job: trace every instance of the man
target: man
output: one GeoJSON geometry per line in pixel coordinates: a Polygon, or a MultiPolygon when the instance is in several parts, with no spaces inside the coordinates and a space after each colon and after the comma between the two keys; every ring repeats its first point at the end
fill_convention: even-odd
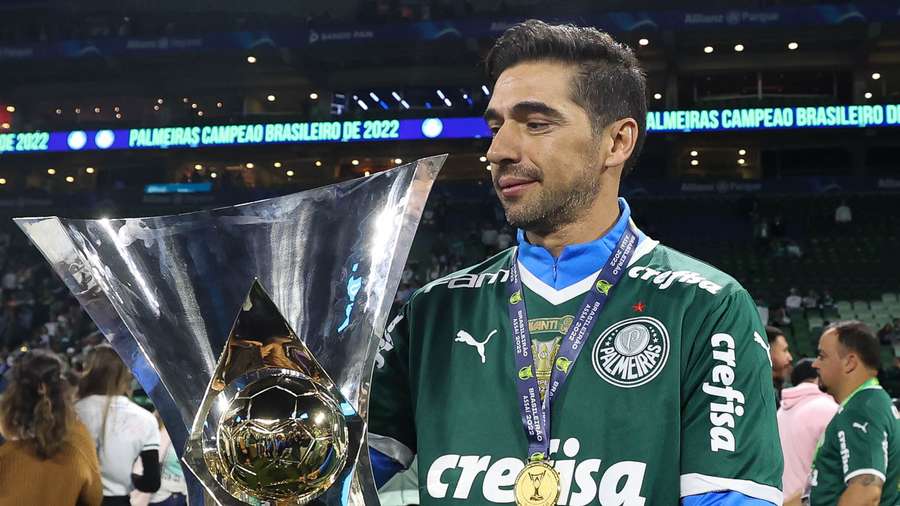
{"type": "Polygon", "coordinates": [[[880,350],[878,340],[867,326],[857,321],[842,321],[830,325],[820,338],[818,357],[812,366],[817,369],[822,390],[831,395],[840,405],[837,413],[828,425],[821,445],[816,453],[810,477],[810,504],[814,506],[823,505],[855,506],[874,505],[896,505],[900,499],[898,488],[900,476],[900,430],[897,411],[893,407],[890,396],[881,388],[876,377],[880,361],[880,350]]]}
{"type": "Polygon", "coordinates": [[[493,183],[509,224],[519,229],[518,246],[421,288],[387,328],[374,378],[370,415],[370,440],[378,482],[390,460],[405,465],[417,454],[421,504],[664,505],[780,505],[781,458],[765,333],[750,296],[735,280],[709,266],[657,243],[635,227],[626,200],[617,198],[620,179],[631,170],[644,138],[646,112],[645,79],[631,51],[595,29],[528,21],[511,28],[499,39],[486,60],[494,90],[485,117],[494,136],[488,152],[493,183]]]}
{"type": "Polygon", "coordinates": [[[781,394],[784,382],[789,376],[791,371],[792,357],[789,350],[789,346],[785,336],[782,330],[773,326],[767,326],[766,331],[769,348],[769,353],[772,366],[772,379],[776,397],[776,406],[780,406],[781,394]]]}
{"type": "Polygon", "coordinates": [[[796,310],[801,309],[803,300],[799,293],[798,288],[791,288],[789,294],[785,300],[785,306],[788,311],[796,310]]]}
{"type": "Polygon", "coordinates": [[[784,389],[782,393],[782,402],[777,414],[778,425],[784,461],[783,483],[785,497],[791,498],[800,495],[806,487],[816,446],[838,406],[831,397],[820,390],[816,370],[812,367],[813,359],[805,358],[798,361],[791,374],[790,380],[793,387],[784,389]]]}

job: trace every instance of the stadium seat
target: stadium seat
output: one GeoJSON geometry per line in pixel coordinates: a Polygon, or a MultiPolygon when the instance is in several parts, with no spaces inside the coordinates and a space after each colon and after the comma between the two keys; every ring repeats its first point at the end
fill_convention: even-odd
{"type": "Polygon", "coordinates": [[[848,315],[852,314],[852,304],[848,301],[844,300],[836,301],[835,307],[838,313],[842,318],[848,315]]]}

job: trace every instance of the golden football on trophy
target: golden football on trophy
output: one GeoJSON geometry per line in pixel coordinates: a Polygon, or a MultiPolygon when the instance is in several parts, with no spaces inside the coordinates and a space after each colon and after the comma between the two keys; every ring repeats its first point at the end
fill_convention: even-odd
{"type": "Polygon", "coordinates": [[[223,414],[218,426],[216,451],[203,454],[210,468],[218,470],[244,491],[262,499],[277,501],[290,498],[293,503],[302,504],[313,499],[329,488],[336,480],[347,459],[348,435],[346,421],[338,403],[310,377],[293,375],[266,375],[251,382],[239,391],[223,414]]]}

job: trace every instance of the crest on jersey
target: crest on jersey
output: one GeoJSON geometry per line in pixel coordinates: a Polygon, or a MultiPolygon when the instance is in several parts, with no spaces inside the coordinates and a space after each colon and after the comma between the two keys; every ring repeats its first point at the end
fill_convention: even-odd
{"type": "Polygon", "coordinates": [[[595,343],[592,353],[592,364],[598,375],[611,384],[625,388],[637,387],[653,380],[665,366],[669,354],[670,342],[668,331],[660,321],[651,317],[640,316],[617,322],[602,332],[595,343]]]}

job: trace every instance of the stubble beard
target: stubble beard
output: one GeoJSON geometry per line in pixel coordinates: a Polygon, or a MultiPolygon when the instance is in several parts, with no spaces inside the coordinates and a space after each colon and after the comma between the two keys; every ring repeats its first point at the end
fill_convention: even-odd
{"type": "Polygon", "coordinates": [[[830,393],[827,386],[823,381],[821,376],[819,374],[818,379],[818,386],[819,390],[825,393],[830,395],[830,393]]]}
{"type": "Polygon", "coordinates": [[[586,166],[571,183],[563,187],[544,187],[527,202],[508,204],[501,199],[509,226],[537,234],[544,235],[555,232],[564,226],[576,222],[585,215],[601,190],[602,185],[594,167],[586,166]]]}

